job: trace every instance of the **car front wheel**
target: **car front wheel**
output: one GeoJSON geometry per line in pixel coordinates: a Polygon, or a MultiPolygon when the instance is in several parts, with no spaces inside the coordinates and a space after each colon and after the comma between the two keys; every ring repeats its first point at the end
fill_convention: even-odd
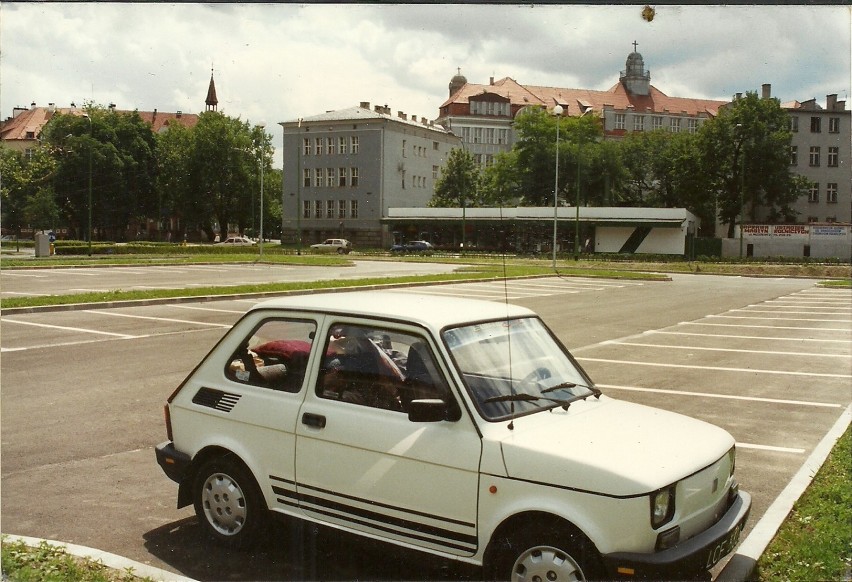
{"type": "Polygon", "coordinates": [[[541,526],[532,526],[523,528],[519,531],[497,542],[491,559],[487,565],[489,580],[509,580],[515,582],[537,580],[553,582],[598,580],[603,576],[602,568],[599,555],[590,542],[581,534],[567,527],[541,526]]]}
{"type": "Polygon", "coordinates": [[[242,465],[224,458],[217,458],[207,462],[201,467],[196,480],[194,505],[196,514],[204,529],[221,543],[233,547],[247,547],[253,543],[264,526],[266,511],[262,496],[252,476],[242,465]]]}

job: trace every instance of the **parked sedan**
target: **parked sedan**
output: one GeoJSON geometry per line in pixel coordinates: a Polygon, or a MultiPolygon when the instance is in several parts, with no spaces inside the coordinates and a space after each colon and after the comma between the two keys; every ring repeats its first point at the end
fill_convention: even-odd
{"type": "Polygon", "coordinates": [[[311,245],[310,248],[317,252],[335,252],[339,254],[348,254],[352,248],[350,241],[343,239],[326,239],[324,242],[311,245]]]}
{"type": "Polygon", "coordinates": [[[487,580],[581,580],[625,577],[690,579],[715,565],[736,546],[752,505],[749,494],[739,490],[735,474],[735,441],[729,433],[707,422],[605,396],[539,317],[527,308],[496,302],[392,292],[348,292],[290,296],[255,305],[244,315],[170,396],[165,406],[167,440],[156,447],[156,459],[167,476],[178,483],[178,508],[193,504],[202,529],[222,544],[241,547],[263,538],[269,516],[288,516],[449,559],[484,566],[487,580]]]}
{"type": "Polygon", "coordinates": [[[396,244],[391,247],[391,252],[404,254],[407,253],[425,253],[430,251],[433,249],[433,245],[426,241],[416,240],[414,241],[410,241],[403,244],[396,244]]]}
{"type": "Polygon", "coordinates": [[[216,244],[219,244],[233,246],[248,246],[255,245],[255,242],[245,237],[239,236],[231,236],[220,242],[216,244]]]}

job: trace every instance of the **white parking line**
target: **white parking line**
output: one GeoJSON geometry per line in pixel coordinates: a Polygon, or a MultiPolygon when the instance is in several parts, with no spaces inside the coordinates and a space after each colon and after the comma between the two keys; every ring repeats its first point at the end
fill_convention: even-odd
{"type": "Polygon", "coordinates": [[[33,273],[29,273],[11,272],[5,271],[1,274],[5,277],[41,278],[45,278],[49,276],[48,275],[33,273]]]}
{"type": "Polygon", "coordinates": [[[229,328],[233,326],[230,324],[221,324],[205,322],[200,322],[188,320],[184,320],[169,318],[135,315],[96,310],[84,310],[85,313],[117,317],[121,317],[133,319],[139,319],[166,322],[215,327],[224,328],[229,328]]]}
{"type": "Polygon", "coordinates": [[[753,444],[738,442],[736,443],[737,449],[750,449],[777,452],[799,454],[803,454],[806,449],[798,448],[780,447],[774,446],[753,444]]]}
{"type": "MultiPolygon", "coordinates": [[[[752,336],[728,334],[714,334],[690,332],[684,332],[660,330],[653,330],[644,333],[649,334],[662,334],[677,335],[692,336],[716,338],[745,339],[756,340],[779,341],[814,342],[852,344],[852,339],[828,339],[806,338],[778,337],[772,337],[752,336]]],[[[803,328],[794,328],[798,330],[803,328]]]]}
{"type": "Polygon", "coordinates": [[[763,313],[779,314],[806,315],[830,315],[845,316],[852,312],[852,309],[844,311],[836,311],[838,307],[806,307],[802,309],[816,310],[820,309],[822,310],[831,309],[831,312],[809,311],[793,311],[777,309],[756,309],[752,308],[736,309],[729,310],[732,312],[763,313]]]}
{"type": "Polygon", "coordinates": [[[710,318],[733,319],[755,319],[771,321],[797,321],[820,322],[831,322],[835,319],[823,319],[801,318],[791,318],[781,317],[775,318],[763,316],[758,317],[723,315],[707,315],[706,317],[710,318]]]}
{"type": "Polygon", "coordinates": [[[63,326],[25,321],[21,321],[7,318],[3,318],[3,323],[9,322],[24,325],[53,329],[57,329],[69,331],[104,335],[127,339],[134,339],[140,336],[102,331],[83,328],[63,326]]]}
{"type": "Polygon", "coordinates": [[[849,327],[838,328],[824,327],[807,327],[758,325],[716,323],[698,322],[680,322],[680,325],[699,325],[708,326],[727,327],[750,328],[771,329],[775,330],[779,329],[807,331],[839,331],[852,332],[849,327]]]}
{"type": "Polygon", "coordinates": [[[694,397],[711,398],[756,402],[772,404],[778,404],[813,407],[832,408],[842,408],[840,404],[821,402],[784,399],[779,399],[720,394],[716,393],[695,392],[679,390],[647,388],[642,387],[626,386],[603,384],[596,384],[597,388],[650,393],[670,394],[694,397]]]}
{"type": "Polygon", "coordinates": [[[605,363],[631,365],[641,366],[660,367],[709,370],[731,372],[738,372],[768,374],[832,378],[852,378],[852,374],[836,374],[773,370],[742,368],[737,368],[675,364],[647,362],[581,357],[577,357],[578,360],[605,363]]]}
{"type": "Polygon", "coordinates": [[[40,293],[23,292],[5,291],[0,292],[3,294],[9,295],[13,295],[34,296],[50,296],[50,294],[40,293]]]}
{"type": "Polygon", "coordinates": [[[204,307],[191,306],[187,305],[170,305],[170,307],[182,309],[202,311],[213,312],[225,313],[240,314],[244,314],[246,310],[232,310],[220,309],[204,307]]]}
{"type": "Polygon", "coordinates": [[[799,352],[760,350],[744,349],[722,348],[704,347],[677,345],[653,344],[648,344],[636,342],[625,342],[614,340],[609,340],[601,343],[603,344],[633,346],[653,348],[706,351],[711,351],[741,353],[792,356],[819,357],[829,357],[849,359],[850,354],[831,354],[799,352]]]}

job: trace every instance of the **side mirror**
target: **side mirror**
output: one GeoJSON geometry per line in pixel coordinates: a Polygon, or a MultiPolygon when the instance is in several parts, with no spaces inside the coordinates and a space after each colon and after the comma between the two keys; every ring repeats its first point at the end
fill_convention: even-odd
{"type": "Polygon", "coordinates": [[[408,417],[411,422],[439,422],[447,419],[447,405],[443,400],[437,399],[423,399],[419,400],[414,400],[410,402],[408,417]]]}

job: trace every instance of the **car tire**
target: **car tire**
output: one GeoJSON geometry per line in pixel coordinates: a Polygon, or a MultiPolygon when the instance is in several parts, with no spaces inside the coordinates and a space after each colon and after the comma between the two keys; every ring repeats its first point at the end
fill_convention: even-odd
{"type": "Polygon", "coordinates": [[[485,566],[486,579],[508,581],[534,580],[553,581],[581,581],[598,580],[605,577],[600,556],[590,541],[575,529],[567,525],[539,524],[534,523],[526,526],[496,541],[489,551],[485,566]]]}
{"type": "Polygon", "coordinates": [[[267,512],[261,492],[250,472],[240,463],[226,457],[220,457],[205,462],[197,474],[194,491],[194,506],[196,514],[203,528],[217,541],[231,548],[244,548],[252,545],[266,526],[267,512]]]}
{"type": "Polygon", "coordinates": [[[341,255],[346,253],[345,249],[341,248],[338,248],[337,251],[338,254],[342,254],[341,255]]]}

